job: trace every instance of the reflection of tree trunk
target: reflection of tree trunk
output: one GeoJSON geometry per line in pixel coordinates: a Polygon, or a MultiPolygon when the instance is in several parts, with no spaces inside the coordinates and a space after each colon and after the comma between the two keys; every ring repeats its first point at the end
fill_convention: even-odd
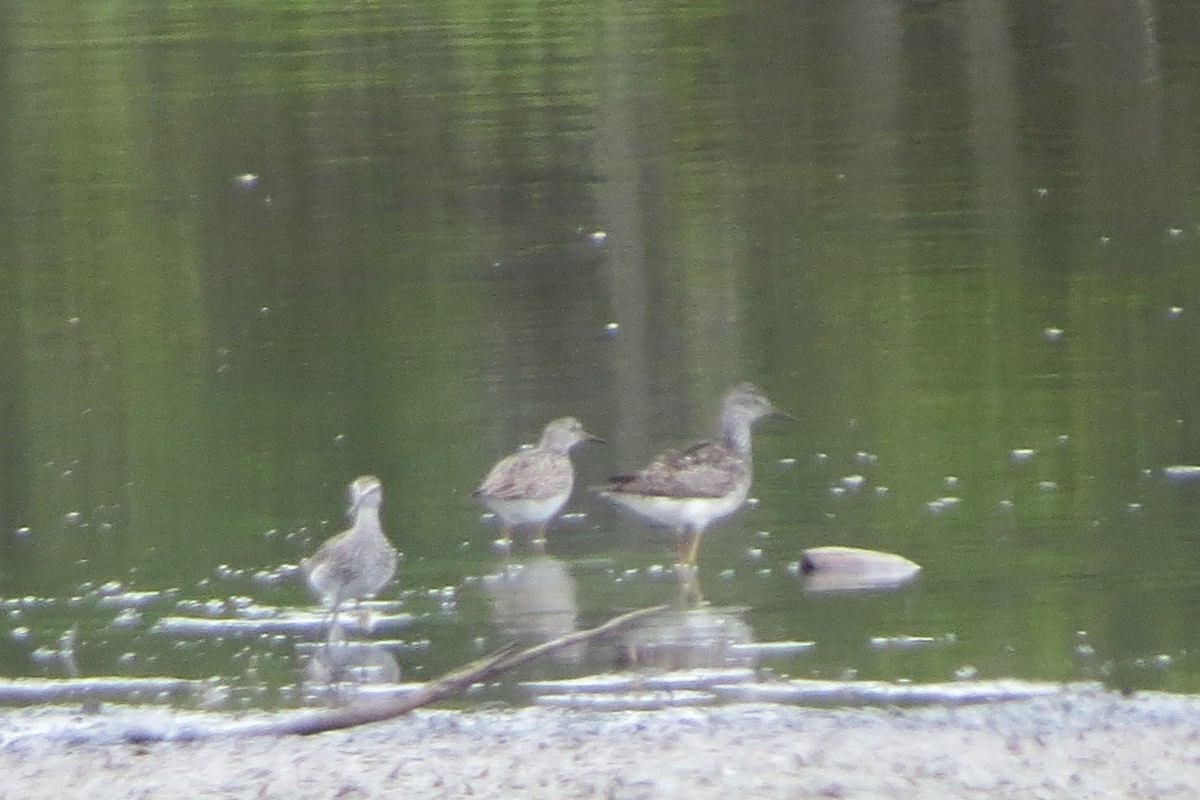
{"type": "MultiPolygon", "coordinates": [[[[0,265],[0,530],[3,535],[28,522],[28,482],[30,478],[25,439],[26,419],[24,380],[25,337],[22,324],[20,274],[13,223],[18,219],[13,179],[16,163],[13,150],[14,132],[12,122],[17,93],[11,63],[14,51],[11,4],[0,3],[0,175],[8,176],[0,195],[0,265]]],[[[20,587],[11,581],[15,555],[5,549],[0,562],[0,584],[20,587]]]]}
{"type": "MultiPolygon", "coordinates": [[[[19,106],[4,114],[3,148],[20,155],[5,173],[10,191],[4,226],[11,226],[4,296],[21,307],[22,344],[20,382],[14,389],[25,416],[18,422],[6,415],[4,424],[20,424],[29,439],[16,445],[22,458],[44,469],[11,479],[26,480],[28,525],[55,525],[65,516],[84,524],[123,522],[108,536],[87,542],[94,569],[128,565],[123,548],[142,553],[167,530],[185,530],[199,518],[196,476],[205,466],[182,458],[202,433],[203,413],[197,401],[200,366],[209,347],[203,329],[194,219],[182,210],[164,223],[160,208],[187,196],[194,183],[187,163],[162,149],[160,108],[179,111],[165,88],[143,84],[143,49],[95,44],[131,40],[122,18],[95,18],[63,24],[71,48],[44,48],[35,43],[48,31],[32,20],[5,25],[5,97],[15,89],[19,106]],[[160,516],[132,518],[131,493],[159,509],[160,516]]],[[[42,580],[74,555],[71,544],[40,549],[42,580]]]]}
{"type": "Polygon", "coordinates": [[[1029,411],[1025,402],[1018,409],[1010,406],[1011,393],[1004,390],[1014,375],[1024,371],[1012,343],[1020,340],[1019,324],[1010,309],[1018,302],[1019,245],[1023,239],[1022,210],[1033,199],[1032,192],[1020,184],[1016,167],[1019,163],[1019,133],[1013,45],[1002,0],[971,0],[964,9],[963,28],[969,125],[970,168],[973,173],[971,205],[977,230],[979,252],[992,254],[989,268],[983,270],[979,309],[981,338],[979,372],[987,388],[979,403],[981,419],[986,419],[989,439],[985,446],[997,453],[1010,446],[1002,437],[1009,435],[1013,418],[1029,411]]]}
{"type": "Polygon", "coordinates": [[[607,286],[618,329],[611,359],[617,413],[614,458],[644,457],[655,449],[648,439],[668,439],[709,429],[715,400],[743,375],[739,357],[743,328],[738,277],[745,274],[745,174],[741,139],[736,138],[735,78],[719,73],[732,59],[718,40],[664,57],[660,40],[681,31],[680,41],[690,41],[697,35],[688,20],[651,18],[621,0],[610,0],[599,16],[604,22],[598,50],[599,97],[595,164],[600,180],[597,191],[601,214],[610,234],[607,286]],[[717,147],[677,148],[670,162],[666,162],[667,142],[676,141],[719,142],[717,147]],[[668,101],[665,84],[646,84],[646,75],[658,76],[673,92],[668,101]],[[670,221],[655,201],[670,205],[670,221]],[[645,420],[656,419],[651,434],[645,420]],[[668,402],[670,416],[660,414],[668,402]]]}
{"type": "MultiPolygon", "coordinates": [[[[1071,81],[1077,92],[1077,115],[1071,132],[1081,169],[1077,190],[1082,235],[1077,242],[1070,293],[1067,332],[1077,343],[1070,351],[1070,405],[1077,461],[1076,504],[1081,508],[1106,508],[1111,501],[1111,487],[1127,485],[1131,479],[1128,465],[1145,463],[1146,454],[1164,445],[1171,451],[1177,431],[1165,431],[1158,413],[1148,414],[1145,398],[1164,391],[1153,365],[1161,362],[1168,372],[1176,365],[1159,361],[1162,341],[1145,321],[1161,268],[1166,229],[1161,202],[1165,180],[1162,149],[1163,98],[1153,14],[1144,0],[1074,0],[1064,9],[1071,81]]],[[[1106,551],[1111,564],[1124,564],[1140,556],[1141,549],[1134,538],[1106,551]]],[[[1119,596],[1126,587],[1113,586],[1119,596]]]]}
{"type": "MultiPolygon", "coordinates": [[[[901,117],[905,95],[902,4],[862,0],[828,7],[840,11],[836,19],[838,66],[834,73],[840,101],[845,107],[839,133],[847,143],[844,156],[836,165],[839,180],[830,193],[841,200],[840,215],[846,219],[870,221],[855,231],[853,256],[842,255],[846,234],[844,228],[816,234],[831,263],[855,265],[841,274],[828,276],[813,288],[828,295],[818,301],[824,315],[823,324],[831,329],[831,341],[849,343],[888,342],[891,346],[860,351],[841,350],[826,368],[836,375],[836,391],[812,401],[840,419],[878,420],[880,442],[917,438],[913,428],[920,415],[912,415],[910,406],[898,401],[918,379],[922,367],[915,359],[913,320],[920,314],[920,296],[905,247],[906,193],[913,179],[881,180],[906,168],[905,135],[901,117]],[[856,304],[864,313],[838,314],[828,310],[856,304]]],[[[868,439],[874,435],[869,429],[861,432],[868,439]]]]}
{"type": "Polygon", "coordinates": [[[985,237],[985,247],[1012,254],[1018,240],[1020,199],[1023,193],[1014,169],[1018,161],[1018,138],[1013,46],[1008,33],[1008,23],[1001,0],[970,0],[964,10],[964,29],[970,109],[970,134],[977,188],[976,207],[981,210],[978,220],[985,237]]]}
{"type": "Polygon", "coordinates": [[[638,452],[646,437],[645,421],[651,416],[649,394],[651,376],[648,310],[650,295],[646,277],[649,243],[642,222],[642,165],[637,158],[642,146],[638,132],[639,87],[634,84],[638,73],[633,54],[646,51],[637,45],[642,35],[636,14],[629,13],[624,0],[606,0],[604,9],[599,15],[603,29],[598,42],[597,71],[602,81],[598,94],[598,121],[594,159],[599,180],[597,187],[599,216],[607,227],[609,256],[605,274],[615,321],[619,326],[613,343],[613,398],[617,416],[611,437],[616,453],[638,452]]]}
{"type": "Polygon", "coordinates": [[[1121,257],[1114,263],[1121,268],[1147,266],[1145,246],[1160,241],[1165,232],[1158,200],[1163,177],[1161,158],[1162,93],[1153,12],[1147,0],[1076,0],[1067,6],[1071,79],[1080,92],[1079,117],[1074,128],[1081,150],[1080,159],[1089,184],[1079,187],[1096,234],[1109,237],[1121,257]]]}

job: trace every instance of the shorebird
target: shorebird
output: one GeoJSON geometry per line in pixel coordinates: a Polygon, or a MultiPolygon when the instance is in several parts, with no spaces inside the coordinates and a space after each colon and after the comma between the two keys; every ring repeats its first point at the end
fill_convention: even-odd
{"type": "Polygon", "coordinates": [[[579,421],[571,416],[551,421],[545,428],[538,444],[533,447],[519,450],[496,463],[473,495],[501,519],[503,527],[501,545],[505,551],[510,547],[512,530],[518,526],[533,525],[535,532],[534,544],[543,545],[548,523],[564,506],[573,488],[574,473],[568,452],[578,443],[590,441],[601,442],[602,440],[586,432],[579,421]]]}
{"type": "Polygon", "coordinates": [[[382,501],[382,485],[376,476],[364,475],[355,479],[348,488],[349,508],[347,514],[354,521],[351,527],[326,541],[314,555],[300,561],[309,589],[321,599],[331,612],[330,640],[338,629],[338,614],[343,603],[352,599],[357,603],[364,598],[371,597],[390,581],[395,573],[398,557],[395,549],[384,533],[380,522],[379,511],[382,501]]]}
{"type": "Polygon", "coordinates": [[[657,524],[675,529],[679,537],[678,563],[694,568],[702,535],[711,523],[736,511],[746,500],[752,481],[751,428],[759,420],[768,416],[790,417],[776,409],[760,390],[750,382],[733,387],[724,399],[718,423],[718,438],[713,441],[701,441],[682,450],[671,450],[660,455],[639,472],[614,476],[605,484],[592,489],[602,496],[631,510],[657,524]]]}

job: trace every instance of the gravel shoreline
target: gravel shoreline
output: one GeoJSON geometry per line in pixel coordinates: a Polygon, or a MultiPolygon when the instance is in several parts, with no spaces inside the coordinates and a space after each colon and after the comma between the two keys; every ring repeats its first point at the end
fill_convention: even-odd
{"type": "Polygon", "coordinates": [[[0,800],[42,798],[443,798],[480,797],[727,798],[739,792],[758,798],[1190,798],[1200,796],[1200,697],[1148,692],[1129,697],[1099,689],[1066,689],[1054,696],[1000,703],[909,708],[827,709],[756,703],[640,711],[600,712],[535,707],[501,711],[422,710],[393,721],[307,737],[222,737],[190,742],[120,743],[134,725],[243,724],[218,714],[117,708],[92,716],[57,708],[13,710],[0,714],[0,800]]]}

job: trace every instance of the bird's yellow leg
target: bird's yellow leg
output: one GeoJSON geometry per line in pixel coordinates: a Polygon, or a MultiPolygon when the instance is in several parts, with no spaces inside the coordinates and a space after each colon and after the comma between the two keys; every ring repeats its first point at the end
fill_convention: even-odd
{"type": "Polygon", "coordinates": [[[696,528],[692,533],[686,559],[684,563],[694,567],[697,560],[699,547],[703,532],[703,528],[696,528]]]}
{"type": "Polygon", "coordinates": [[[698,605],[703,602],[703,598],[699,583],[697,559],[700,539],[704,530],[696,529],[688,535],[686,531],[682,533],[678,541],[677,560],[675,567],[675,572],[679,581],[680,595],[680,604],[685,605],[698,605]]]}

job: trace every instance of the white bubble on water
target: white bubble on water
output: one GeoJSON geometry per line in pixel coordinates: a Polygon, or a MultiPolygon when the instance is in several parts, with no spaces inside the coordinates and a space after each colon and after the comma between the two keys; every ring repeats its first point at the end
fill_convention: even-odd
{"type": "Polygon", "coordinates": [[[943,512],[956,507],[961,503],[961,498],[953,496],[945,496],[929,502],[926,505],[929,511],[936,514],[943,512]]]}
{"type": "Polygon", "coordinates": [[[865,477],[862,475],[854,474],[845,476],[841,480],[841,485],[851,492],[856,492],[861,489],[865,482],[865,477]]]}

